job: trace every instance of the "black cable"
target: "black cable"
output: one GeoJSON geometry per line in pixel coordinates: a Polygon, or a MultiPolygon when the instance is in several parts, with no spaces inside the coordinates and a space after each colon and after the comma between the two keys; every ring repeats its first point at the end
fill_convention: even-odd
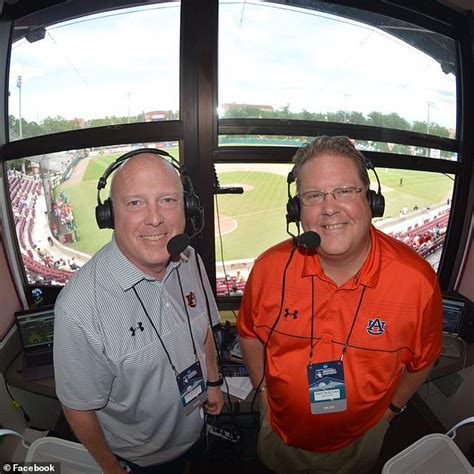
{"type": "MultiPolygon", "coordinates": [[[[220,223],[220,217],[219,202],[216,194],[215,199],[215,205],[217,221],[217,230],[219,241],[220,252],[222,261],[222,266],[226,287],[226,296],[230,296],[229,277],[225,266],[225,262],[222,233],[220,223]]],[[[226,377],[221,374],[223,378],[226,390],[226,396],[229,407],[229,412],[234,430],[237,429],[239,436],[242,436],[241,428],[236,419],[236,414],[230,394],[229,386],[226,377]]],[[[198,263],[196,254],[196,262],[206,301],[206,305],[210,322],[212,329],[212,321],[210,315],[210,309],[207,294],[205,290],[200,266],[198,263]]],[[[218,347],[214,331],[212,331],[218,358],[219,369],[222,365],[222,359],[221,352],[218,347]]],[[[220,185],[216,169],[214,164],[213,168],[214,172],[214,189],[219,189],[220,185]]],[[[237,315],[233,309],[231,310],[236,321],[237,315]]],[[[231,450],[235,455],[235,449],[231,450]]]]}
{"type": "MultiPolygon", "coordinates": [[[[227,296],[230,296],[230,292],[228,282],[228,278],[225,266],[222,235],[220,224],[220,215],[218,199],[216,194],[215,199],[215,205],[217,221],[217,225],[219,241],[220,250],[222,262],[222,266],[224,273],[225,280],[227,288],[227,296]]],[[[216,169],[215,164],[213,164],[214,178],[214,189],[220,188],[220,184],[216,169]]]]}
{"type": "Polygon", "coordinates": [[[279,310],[277,317],[274,323],[271,328],[268,336],[266,341],[264,345],[263,364],[262,376],[258,385],[255,389],[251,404],[251,413],[255,413],[254,408],[254,404],[259,391],[265,377],[266,367],[266,355],[268,344],[272,334],[276,327],[281,317],[285,294],[286,278],[287,271],[296,250],[298,246],[296,241],[294,238],[292,249],[284,269],[282,280],[282,285],[281,298],[279,310]]]}
{"type": "MultiPolygon", "coordinates": [[[[219,242],[220,251],[222,262],[222,266],[224,274],[225,281],[227,292],[226,296],[230,296],[229,277],[225,265],[225,259],[224,254],[222,234],[220,224],[220,215],[219,204],[218,199],[216,194],[215,199],[215,206],[217,221],[217,226],[219,242]]],[[[214,173],[214,189],[219,189],[220,185],[216,169],[214,163],[213,167],[214,173]]],[[[236,316],[235,310],[231,309],[232,312],[235,319],[237,319],[237,314],[236,316]]]]}
{"type": "MultiPolygon", "coordinates": [[[[225,281],[227,292],[226,296],[230,296],[230,293],[229,280],[225,265],[225,260],[224,256],[223,243],[222,234],[220,224],[220,214],[218,200],[217,196],[215,196],[215,204],[217,220],[217,224],[219,240],[219,244],[222,261],[222,269],[223,267],[225,281]]],[[[235,317],[235,312],[234,315],[235,317]]]]}
{"type": "MultiPolygon", "coordinates": [[[[205,299],[207,314],[210,327],[213,338],[214,343],[216,350],[218,369],[222,366],[221,352],[218,346],[215,334],[213,328],[213,324],[210,312],[210,306],[208,297],[207,292],[205,288],[201,269],[198,258],[198,255],[195,249],[194,250],[196,264],[201,284],[205,299]]],[[[234,413],[232,402],[230,396],[228,383],[225,377],[223,375],[223,379],[226,387],[228,403],[229,403],[229,410],[233,417],[234,413]]]]}
{"type": "Polygon", "coordinates": [[[12,358],[10,362],[8,364],[5,370],[4,382],[6,391],[9,396],[11,400],[12,407],[18,409],[18,408],[22,411],[24,419],[25,419],[26,423],[30,423],[30,417],[26,412],[21,404],[15,399],[10,391],[10,390],[7,383],[7,375],[8,371],[12,364],[22,351],[20,351],[16,356],[12,358]]]}
{"type": "MultiPolygon", "coordinates": [[[[195,260],[196,264],[205,300],[207,314],[209,323],[211,330],[213,329],[213,323],[210,312],[210,306],[208,297],[203,278],[202,273],[201,267],[199,263],[199,258],[197,253],[195,249],[193,248],[195,256],[195,260]]],[[[220,353],[214,332],[212,331],[214,343],[215,344],[218,360],[220,364],[220,353]]]]}

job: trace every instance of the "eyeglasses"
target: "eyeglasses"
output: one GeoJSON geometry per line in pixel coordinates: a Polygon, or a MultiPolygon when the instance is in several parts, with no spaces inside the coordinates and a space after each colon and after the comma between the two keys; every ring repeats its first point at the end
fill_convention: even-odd
{"type": "Polygon", "coordinates": [[[350,202],[355,200],[357,195],[366,189],[365,187],[347,187],[345,188],[337,188],[330,192],[314,191],[309,191],[304,193],[299,196],[301,201],[303,205],[308,206],[313,206],[317,205],[322,204],[324,200],[327,195],[332,195],[335,200],[339,202],[350,202]]]}

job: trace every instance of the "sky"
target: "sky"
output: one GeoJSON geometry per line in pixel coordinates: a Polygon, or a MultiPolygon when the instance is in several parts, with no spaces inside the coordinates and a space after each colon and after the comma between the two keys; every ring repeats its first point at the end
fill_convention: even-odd
{"type": "MultiPolygon", "coordinates": [[[[456,87],[454,74],[444,74],[438,63],[425,54],[387,34],[367,25],[321,13],[256,1],[227,1],[221,3],[219,21],[219,104],[236,103],[271,105],[276,109],[288,106],[291,112],[306,110],[313,112],[357,111],[367,114],[373,111],[386,113],[395,112],[410,121],[419,120],[434,122],[449,128],[455,128],[456,110],[456,87]]],[[[13,46],[10,80],[10,114],[18,116],[20,98],[17,77],[22,75],[21,98],[22,118],[39,121],[48,116],[91,119],[111,115],[126,116],[154,110],[179,110],[179,4],[172,3],[112,12],[49,27],[44,40],[31,44],[22,39],[13,46]]]]}

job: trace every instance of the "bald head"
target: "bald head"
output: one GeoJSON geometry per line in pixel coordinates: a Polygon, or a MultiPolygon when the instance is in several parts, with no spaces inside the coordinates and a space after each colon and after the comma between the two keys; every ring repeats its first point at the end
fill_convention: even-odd
{"type": "Polygon", "coordinates": [[[182,183],[179,175],[177,171],[169,161],[162,157],[152,153],[143,153],[134,156],[121,165],[117,170],[112,177],[110,194],[112,201],[115,201],[115,197],[117,193],[120,193],[122,188],[127,186],[127,182],[135,176],[139,171],[144,172],[157,170],[172,181],[175,181],[182,188],[182,183]]]}
{"type": "Polygon", "coordinates": [[[170,258],[167,248],[168,241],[176,235],[183,233],[185,225],[185,220],[183,200],[183,187],[180,176],[176,170],[167,160],[154,154],[144,153],[132,157],[121,166],[114,174],[111,186],[111,198],[113,204],[115,239],[122,253],[139,269],[145,273],[161,280],[163,276],[170,258]]]}

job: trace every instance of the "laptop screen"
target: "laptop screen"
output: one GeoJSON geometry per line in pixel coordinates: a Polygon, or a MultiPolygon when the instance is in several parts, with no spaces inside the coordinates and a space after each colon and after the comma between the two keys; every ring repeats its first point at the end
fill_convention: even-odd
{"type": "Polygon", "coordinates": [[[54,310],[52,307],[49,309],[39,309],[31,311],[19,312],[15,314],[17,325],[23,345],[24,349],[40,347],[51,346],[53,342],[54,326],[54,310]]]}
{"type": "Polygon", "coordinates": [[[460,299],[445,297],[443,297],[443,331],[452,334],[459,335],[462,327],[462,322],[466,306],[466,302],[460,299]]]}

